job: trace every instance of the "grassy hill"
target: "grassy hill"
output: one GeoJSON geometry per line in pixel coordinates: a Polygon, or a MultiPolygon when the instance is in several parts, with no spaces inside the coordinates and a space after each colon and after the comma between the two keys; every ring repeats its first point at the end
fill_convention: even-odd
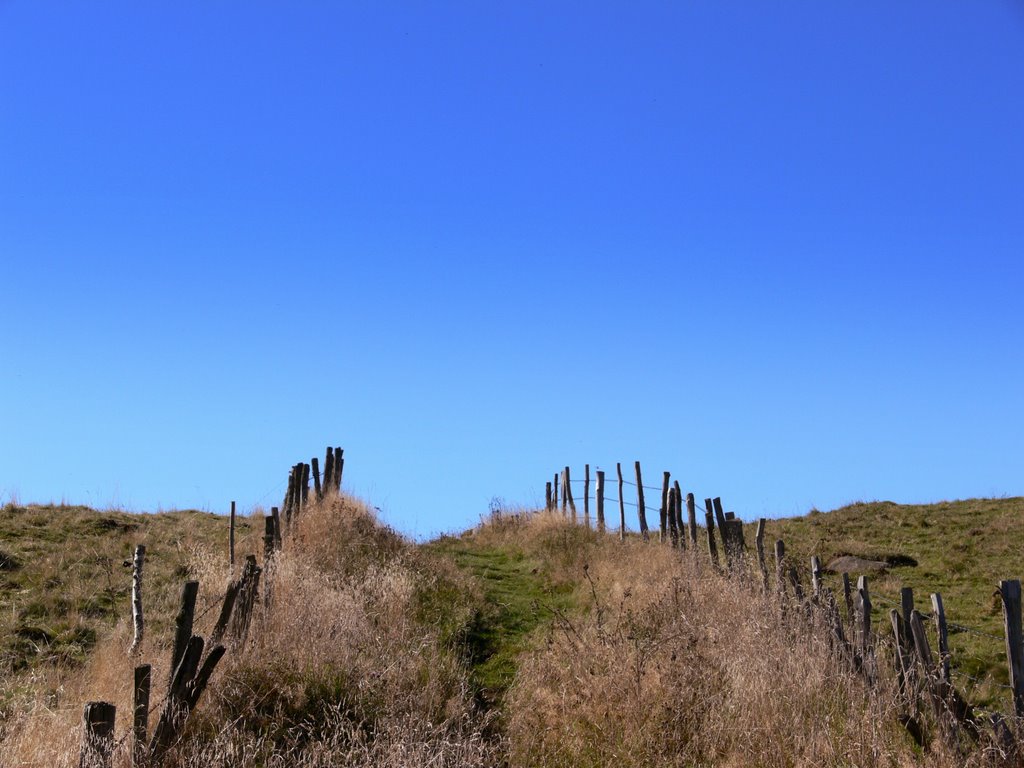
{"type": "MultiPolygon", "coordinates": [[[[780,611],[774,595],[763,596],[710,569],[703,543],[696,557],[632,537],[625,543],[545,513],[498,513],[472,530],[416,546],[376,522],[363,504],[347,497],[330,497],[300,517],[273,569],[273,600],[262,604],[249,644],[229,650],[170,765],[457,765],[461,766],[736,765],[991,765],[991,753],[951,751],[936,735],[922,752],[899,723],[891,680],[872,688],[835,662],[824,634],[780,611]]],[[[154,681],[166,681],[171,625],[182,580],[195,577],[201,584],[196,632],[209,633],[227,580],[225,518],[197,512],[138,515],[70,507],[9,507],[0,510],[0,643],[3,649],[0,754],[16,756],[16,765],[76,764],[82,702],[102,698],[130,713],[130,667],[140,659],[154,664],[154,681]],[[148,632],[138,660],[128,660],[130,569],[124,566],[137,542],[148,546],[145,589],[148,632]]],[[[972,701],[1007,711],[1000,608],[990,597],[998,579],[1022,576],[1019,542],[1024,541],[1024,498],[912,506],[879,502],[768,523],[766,541],[782,538],[803,574],[811,552],[828,561],[846,553],[893,564],[871,578],[878,627],[902,585],[913,586],[922,610],[929,591],[942,591],[950,620],[983,633],[953,630],[951,640],[958,685],[972,701]],[[964,675],[993,682],[975,685],[964,675]]],[[[262,521],[242,518],[237,551],[261,553],[262,521]]]]}
{"type": "MultiPolygon", "coordinates": [[[[810,555],[817,554],[825,565],[843,554],[892,563],[883,573],[868,575],[876,625],[887,625],[888,610],[899,605],[901,587],[913,587],[916,607],[923,613],[931,611],[930,593],[941,593],[950,628],[950,642],[953,666],[960,674],[959,682],[974,700],[989,706],[1009,707],[1009,692],[1001,686],[1008,683],[1001,604],[993,593],[1002,579],[1024,579],[1024,497],[996,499],[975,499],[924,505],[901,505],[890,502],[857,503],[826,513],[814,511],[802,517],[768,521],[766,529],[766,547],[770,548],[776,537],[784,540],[788,553],[808,572],[810,555]]],[[[753,525],[746,532],[747,541],[753,541],[753,525]]],[[[833,588],[839,589],[837,576],[830,577],[833,588]]]]}

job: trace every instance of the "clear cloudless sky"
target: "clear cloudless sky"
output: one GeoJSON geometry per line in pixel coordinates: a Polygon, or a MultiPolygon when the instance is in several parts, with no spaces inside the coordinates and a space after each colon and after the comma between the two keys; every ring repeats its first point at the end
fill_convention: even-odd
{"type": "Polygon", "coordinates": [[[338,444],[346,449],[346,484],[401,530],[421,537],[475,523],[494,497],[525,506],[543,502],[544,484],[559,468],[642,463],[653,486],[667,469],[700,498],[717,494],[742,517],[791,515],[859,500],[919,501],[1024,494],[1024,7],[1010,0],[887,2],[372,3],[53,2],[2,0],[0,8],[0,498],[146,510],[279,504],[289,466],[338,444]]]}

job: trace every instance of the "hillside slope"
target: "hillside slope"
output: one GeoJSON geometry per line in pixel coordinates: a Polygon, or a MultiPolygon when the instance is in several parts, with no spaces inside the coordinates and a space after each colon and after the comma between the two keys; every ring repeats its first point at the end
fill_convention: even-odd
{"type": "MultiPolygon", "coordinates": [[[[1002,765],[988,730],[980,742],[951,743],[925,707],[914,716],[923,750],[902,724],[908,706],[892,676],[887,646],[878,646],[881,676],[874,686],[838,659],[833,644],[810,608],[781,610],[776,593],[761,594],[755,583],[711,568],[702,536],[697,552],[599,533],[550,513],[498,513],[473,530],[416,546],[377,522],[362,502],[332,495],[295,519],[266,579],[251,638],[230,648],[168,765],[397,766],[638,766],[1002,765]]],[[[181,581],[193,577],[201,583],[196,632],[208,636],[228,579],[225,519],[193,512],[138,516],[81,508],[4,508],[5,591],[8,647],[0,765],[77,765],[82,703],[88,700],[111,700],[122,714],[131,711],[131,664],[153,663],[155,711],[166,687],[173,616],[181,581]],[[121,565],[139,540],[150,547],[146,594],[149,629],[138,659],[127,659],[130,571],[121,565]],[[43,629],[28,651],[16,654],[26,626],[43,629]],[[77,647],[62,638],[73,629],[95,633],[77,647]]],[[[977,689],[960,685],[972,701],[1007,711],[998,671],[1004,667],[999,643],[1001,619],[990,603],[994,580],[1020,575],[1015,543],[1021,541],[1023,500],[1006,498],[917,507],[878,503],[768,523],[766,540],[783,539],[800,570],[813,550],[825,559],[844,554],[894,561],[887,573],[870,577],[880,627],[885,598],[912,584],[923,609],[928,589],[941,587],[951,619],[986,630],[986,636],[954,632],[954,669],[979,679],[991,672],[997,681],[977,689]]],[[[261,520],[246,521],[238,552],[262,555],[261,520]]],[[[128,720],[118,719],[116,766],[128,766],[128,720]]]]}

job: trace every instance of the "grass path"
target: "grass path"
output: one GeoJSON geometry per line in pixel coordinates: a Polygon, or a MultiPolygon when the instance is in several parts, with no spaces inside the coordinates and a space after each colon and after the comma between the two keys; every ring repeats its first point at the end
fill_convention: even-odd
{"type": "Polygon", "coordinates": [[[567,611],[573,607],[572,585],[556,585],[546,576],[540,563],[527,556],[522,550],[478,542],[471,536],[457,538],[445,537],[424,545],[431,553],[451,558],[456,566],[476,579],[482,588],[484,603],[471,625],[467,638],[468,651],[473,670],[473,682],[477,685],[482,700],[489,706],[496,706],[514,679],[518,655],[529,648],[538,630],[549,622],[554,610],[567,611]]]}

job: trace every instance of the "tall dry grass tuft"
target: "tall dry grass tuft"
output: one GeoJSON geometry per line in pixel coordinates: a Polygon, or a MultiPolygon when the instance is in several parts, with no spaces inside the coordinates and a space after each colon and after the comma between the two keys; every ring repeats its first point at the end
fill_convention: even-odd
{"type": "MultiPolygon", "coordinates": [[[[259,607],[246,646],[229,649],[182,740],[165,763],[170,766],[263,764],[298,766],[342,765],[401,765],[419,762],[441,765],[493,765],[496,745],[482,736],[486,721],[474,708],[455,640],[461,622],[469,621],[474,590],[452,566],[427,559],[401,537],[377,523],[364,505],[350,498],[333,496],[309,507],[297,518],[282,550],[266,568],[261,591],[270,595],[259,607]]],[[[114,764],[128,766],[127,728],[130,723],[132,665],[125,655],[130,632],[126,622],[100,643],[89,664],[62,697],[69,706],[51,711],[42,704],[18,720],[4,746],[2,765],[75,765],[79,750],[81,706],[87,700],[106,700],[117,704],[119,749],[114,764]]],[[[221,555],[198,554],[191,568],[202,584],[195,632],[209,636],[229,575],[221,555]]],[[[166,687],[169,637],[147,638],[139,658],[154,663],[152,701],[159,705],[166,687]]]]}

